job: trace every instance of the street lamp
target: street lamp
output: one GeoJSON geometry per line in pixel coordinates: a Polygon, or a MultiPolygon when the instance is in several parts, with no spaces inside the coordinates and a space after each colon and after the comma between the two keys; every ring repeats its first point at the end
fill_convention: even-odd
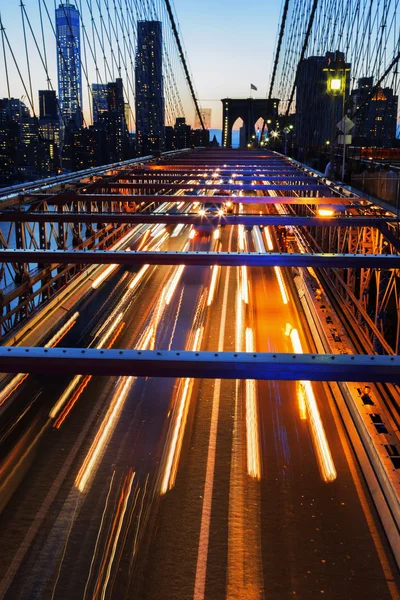
{"type": "Polygon", "coordinates": [[[290,125],[285,127],[283,130],[285,138],[284,153],[286,156],[287,154],[287,137],[289,133],[293,130],[293,126],[291,123],[290,125]]]}
{"type": "MultiPolygon", "coordinates": [[[[327,74],[327,94],[334,98],[334,121],[337,115],[336,104],[338,97],[342,96],[343,100],[342,105],[342,120],[345,115],[345,106],[346,86],[347,74],[350,70],[350,65],[343,60],[337,58],[337,53],[336,53],[333,61],[330,60],[327,66],[323,69],[327,74]]],[[[343,154],[342,177],[344,179],[346,148],[346,130],[343,137],[343,154]]]]}

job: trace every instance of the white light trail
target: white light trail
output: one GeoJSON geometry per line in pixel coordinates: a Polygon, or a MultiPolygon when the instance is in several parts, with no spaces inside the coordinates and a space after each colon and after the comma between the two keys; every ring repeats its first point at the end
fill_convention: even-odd
{"type": "Polygon", "coordinates": [[[217,279],[219,274],[220,266],[215,264],[212,268],[212,275],[211,280],[208,297],[207,302],[207,306],[211,306],[211,305],[213,301],[216,287],[217,283],[217,279]]]}
{"type": "Polygon", "coordinates": [[[173,230],[172,235],[171,233],[171,238],[173,238],[178,237],[184,227],[184,224],[180,223],[181,224],[177,224],[173,230]]]}

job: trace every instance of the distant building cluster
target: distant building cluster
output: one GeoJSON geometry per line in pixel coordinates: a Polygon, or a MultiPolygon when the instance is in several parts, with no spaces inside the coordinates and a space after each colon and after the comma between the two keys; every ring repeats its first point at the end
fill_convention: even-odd
{"type": "MultiPolygon", "coordinates": [[[[53,90],[38,90],[39,113],[33,116],[33,108],[21,99],[9,98],[0,100],[0,186],[48,176],[64,171],[74,171],[122,161],[138,156],[144,156],[170,150],[209,145],[209,131],[203,131],[198,121],[193,131],[183,118],[177,118],[174,127],[165,126],[165,104],[164,97],[162,23],[158,21],[138,21],[137,48],[135,67],[135,110],[125,102],[122,78],[106,83],[92,83],[91,88],[92,101],[91,112],[92,125],[85,126],[82,108],[82,80],[80,26],[80,14],[75,5],[66,0],[61,2],[55,12],[55,23],[57,51],[58,94],[53,90]]],[[[211,118],[211,109],[202,109],[203,122],[209,130],[211,118]]]]}
{"type": "Polygon", "coordinates": [[[398,100],[392,89],[375,86],[372,77],[359,78],[357,87],[350,94],[351,64],[345,62],[345,55],[340,52],[329,52],[324,56],[312,56],[305,59],[300,63],[297,77],[296,98],[296,110],[294,131],[297,147],[314,148],[323,148],[334,140],[338,133],[337,125],[345,115],[353,115],[354,127],[351,131],[351,142],[353,146],[384,147],[390,147],[396,143],[396,135],[398,100]],[[327,93],[328,74],[326,68],[331,63],[338,60],[347,65],[346,82],[344,97],[336,98],[327,93]]]}

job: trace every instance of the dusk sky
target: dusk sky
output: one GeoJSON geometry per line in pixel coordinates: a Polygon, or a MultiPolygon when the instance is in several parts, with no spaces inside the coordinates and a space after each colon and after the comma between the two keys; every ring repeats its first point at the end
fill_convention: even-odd
{"type": "MultiPolygon", "coordinates": [[[[221,128],[221,97],[249,97],[251,82],[259,89],[252,95],[262,98],[266,95],[268,86],[281,6],[281,0],[248,0],[244,2],[236,0],[175,0],[175,6],[201,107],[213,108],[212,128],[221,128]]],[[[0,14],[25,82],[29,82],[24,50],[20,8],[17,2],[1,3],[0,14]]],[[[33,95],[37,104],[37,90],[46,88],[45,73],[31,38],[29,50],[33,95]]],[[[53,88],[57,89],[55,41],[48,18],[44,16],[48,62],[53,88]]],[[[10,56],[8,56],[9,77],[12,96],[21,98],[26,95],[10,56]]],[[[26,8],[36,34],[40,39],[40,25],[36,3],[26,2],[26,8]]],[[[2,54],[0,64],[0,97],[7,97],[7,89],[2,54]]],[[[185,90],[183,101],[188,121],[193,125],[194,109],[185,90]]],[[[83,74],[84,92],[84,112],[88,123],[88,95],[83,74]]],[[[49,15],[54,19],[53,4],[49,3],[49,15]]]]}
{"type": "Polygon", "coordinates": [[[221,128],[221,104],[219,100],[224,97],[249,97],[251,82],[259,89],[253,96],[263,98],[267,92],[281,4],[280,0],[248,0],[244,2],[236,0],[175,0],[175,5],[199,98],[206,101],[200,102],[203,107],[213,108],[213,127],[221,128]],[[209,98],[216,101],[208,102],[209,98]]]}

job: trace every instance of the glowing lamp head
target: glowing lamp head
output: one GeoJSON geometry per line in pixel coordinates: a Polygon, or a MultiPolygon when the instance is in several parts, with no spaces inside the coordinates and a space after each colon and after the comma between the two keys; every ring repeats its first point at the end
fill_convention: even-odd
{"type": "Polygon", "coordinates": [[[218,215],[221,216],[223,216],[224,215],[224,211],[221,209],[218,210],[218,215]]]}
{"type": "Polygon", "coordinates": [[[232,202],[231,201],[227,201],[229,202],[226,202],[226,205],[229,209],[232,205],[232,202]]]}
{"type": "Polygon", "coordinates": [[[200,209],[198,212],[199,215],[201,216],[205,216],[206,212],[205,209],[200,209]]]}
{"type": "Polygon", "coordinates": [[[337,92],[336,93],[341,91],[342,84],[342,80],[339,78],[332,78],[329,80],[330,84],[330,91],[335,92],[337,92]]]}

